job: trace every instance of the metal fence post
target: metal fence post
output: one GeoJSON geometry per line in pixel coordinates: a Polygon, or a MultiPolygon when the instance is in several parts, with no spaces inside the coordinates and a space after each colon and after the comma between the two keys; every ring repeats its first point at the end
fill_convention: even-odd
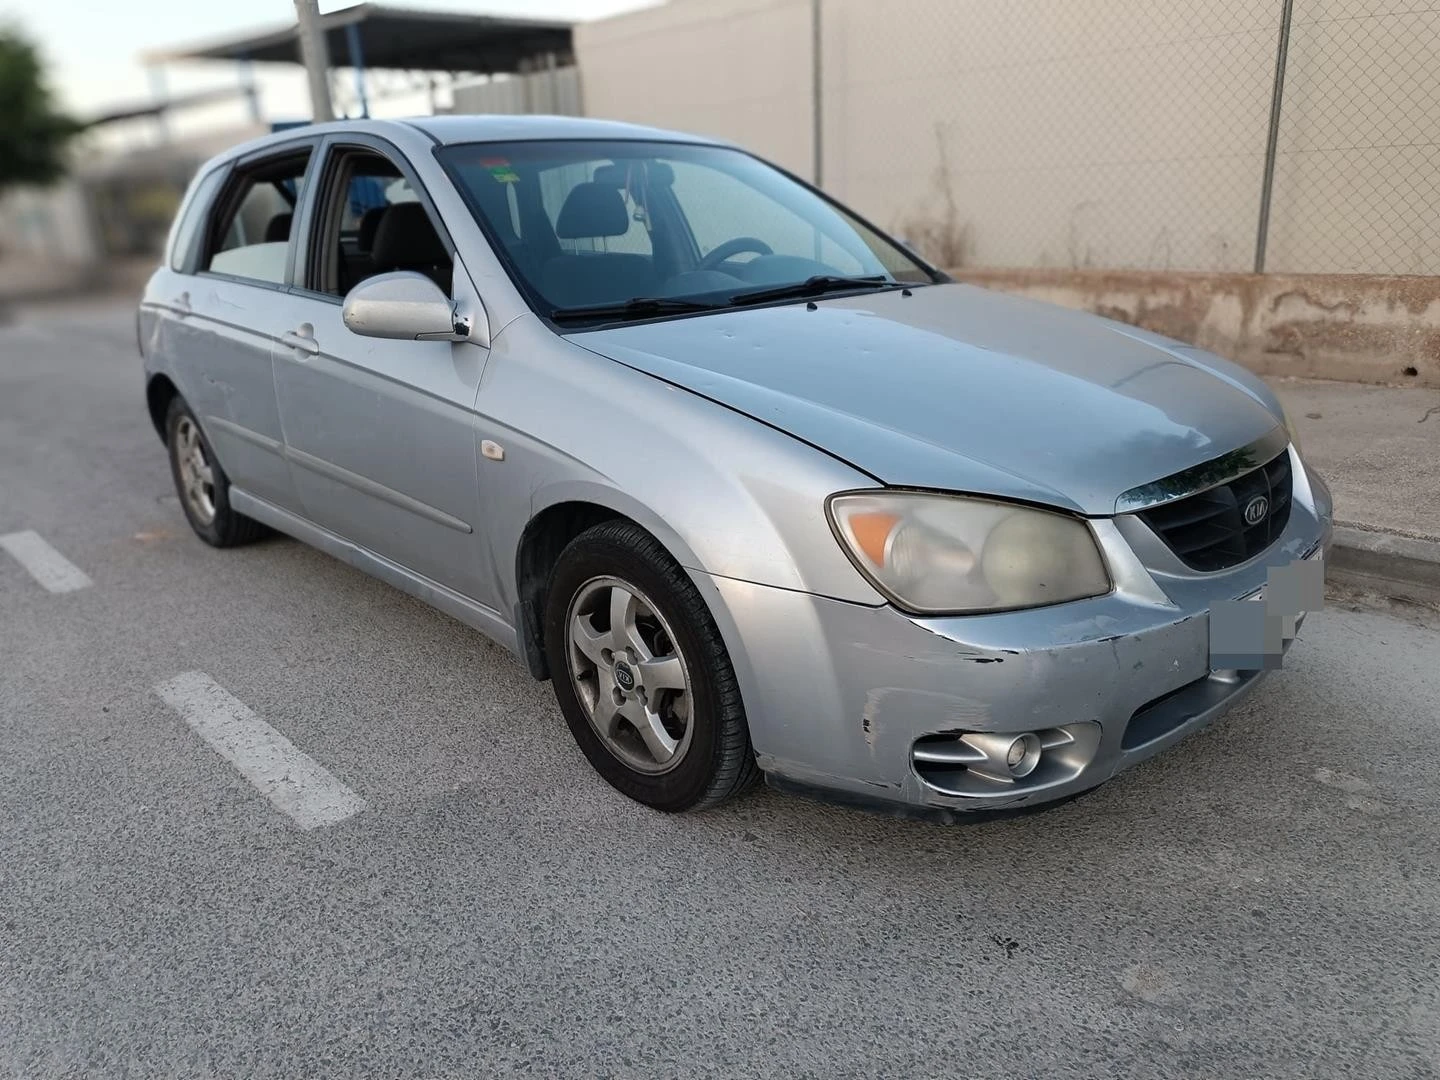
{"type": "Polygon", "coordinates": [[[1283,0],[1282,17],[1279,34],[1260,202],[1255,251],[1254,273],[1264,273],[1279,128],[1281,115],[1293,6],[1293,0],[1283,0]]]}
{"type": "Polygon", "coordinates": [[[811,0],[812,42],[812,146],[813,150],[812,183],[817,187],[821,185],[823,174],[823,91],[822,68],[822,30],[821,26],[822,0],[811,0]]]}

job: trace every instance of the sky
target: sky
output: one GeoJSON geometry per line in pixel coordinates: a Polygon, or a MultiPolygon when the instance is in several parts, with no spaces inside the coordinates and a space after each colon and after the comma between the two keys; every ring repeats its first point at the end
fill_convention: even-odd
{"type": "MultiPolygon", "coordinates": [[[[293,0],[0,0],[0,23],[14,22],[40,47],[47,64],[52,92],[79,117],[152,99],[152,84],[138,56],[146,50],[169,48],[294,22],[293,0]]],[[[386,4],[459,12],[579,20],[592,19],[651,4],[656,0],[439,0],[417,3],[412,0],[384,0],[386,4]]],[[[255,65],[266,116],[276,119],[308,116],[308,99],[298,65],[255,65]]],[[[198,63],[166,66],[165,89],[173,93],[237,84],[236,69],[228,64],[198,63]]],[[[320,0],[322,13],[351,6],[352,0],[320,0]]],[[[376,112],[417,111],[413,102],[400,100],[376,112]]]]}

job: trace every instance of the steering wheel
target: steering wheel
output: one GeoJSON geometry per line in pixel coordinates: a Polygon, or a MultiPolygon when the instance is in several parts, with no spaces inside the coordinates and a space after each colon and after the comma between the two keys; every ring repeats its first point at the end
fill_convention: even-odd
{"type": "Polygon", "coordinates": [[[718,266],[737,254],[751,252],[764,256],[773,254],[773,248],[762,240],[754,237],[742,236],[724,242],[700,259],[696,267],[696,271],[715,271],[718,266]]]}

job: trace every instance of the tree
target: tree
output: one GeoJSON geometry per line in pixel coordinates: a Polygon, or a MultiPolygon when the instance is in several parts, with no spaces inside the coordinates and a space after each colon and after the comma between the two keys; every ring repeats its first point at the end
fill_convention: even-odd
{"type": "Polygon", "coordinates": [[[56,107],[46,86],[40,58],[34,46],[14,28],[0,27],[0,192],[14,185],[51,183],[65,171],[64,147],[81,126],[56,107]]]}

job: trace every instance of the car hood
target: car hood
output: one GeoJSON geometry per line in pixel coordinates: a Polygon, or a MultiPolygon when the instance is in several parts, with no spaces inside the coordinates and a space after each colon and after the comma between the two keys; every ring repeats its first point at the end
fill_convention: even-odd
{"type": "Polygon", "coordinates": [[[1119,494],[1244,446],[1277,427],[1274,399],[1257,379],[1226,361],[1109,320],[967,285],[946,284],[817,302],[813,310],[799,303],[607,328],[570,335],[577,344],[738,410],[838,457],[888,485],[981,493],[1045,503],[1095,515],[1114,514],[1119,494]]]}

